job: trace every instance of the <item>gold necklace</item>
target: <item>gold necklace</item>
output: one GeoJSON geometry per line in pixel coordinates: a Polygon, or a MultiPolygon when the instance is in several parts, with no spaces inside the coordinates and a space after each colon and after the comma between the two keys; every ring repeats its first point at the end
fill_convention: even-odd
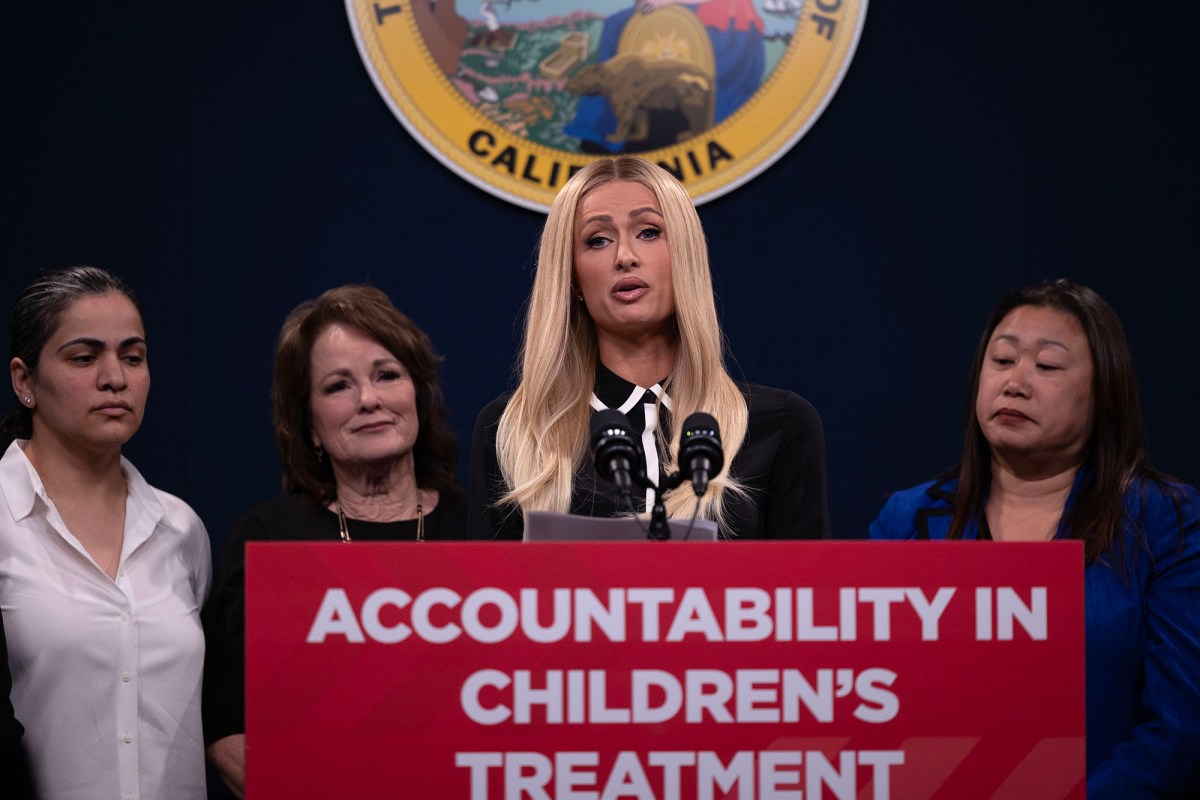
{"type": "MultiPolygon", "coordinates": [[[[339,525],[339,531],[342,542],[348,543],[352,542],[348,529],[345,516],[339,501],[335,499],[337,513],[339,525]]],[[[424,542],[424,521],[422,504],[418,501],[416,512],[417,527],[416,542],[424,542]]]]}

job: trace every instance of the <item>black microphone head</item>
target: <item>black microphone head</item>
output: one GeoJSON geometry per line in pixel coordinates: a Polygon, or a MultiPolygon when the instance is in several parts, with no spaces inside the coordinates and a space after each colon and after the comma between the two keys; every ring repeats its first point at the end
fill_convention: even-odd
{"type": "Polygon", "coordinates": [[[622,493],[631,492],[633,477],[640,464],[641,454],[640,442],[626,416],[622,413],[613,409],[604,409],[593,413],[590,424],[590,447],[598,476],[615,484],[622,493]]]}
{"type": "Polygon", "coordinates": [[[721,443],[718,422],[710,415],[703,412],[697,412],[688,416],[682,427],[679,456],[679,468],[683,474],[690,477],[695,493],[700,496],[706,491],[709,480],[720,472],[724,465],[724,455],[721,443]]]}
{"type": "Polygon", "coordinates": [[[614,409],[605,408],[592,414],[590,422],[590,448],[594,454],[598,446],[610,438],[615,437],[628,439],[631,446],[636,447],[637,437],[626,415],[614,409]]]}
{"type": "Polygon", "coordinates": [[[694,412],[686,418],[683,425],[682,432],[683,437],[687,437],[690,432],[706,434],[717,440],[719,444],[720,438],[719,424],[710,414],[703,412],[694,412]]]}

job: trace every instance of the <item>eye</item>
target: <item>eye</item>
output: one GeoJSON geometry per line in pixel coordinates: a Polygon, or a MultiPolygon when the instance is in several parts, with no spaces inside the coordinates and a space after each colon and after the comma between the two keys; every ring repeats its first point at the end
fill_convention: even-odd
{"type": "Polygon", "coordinates": [[[653,226],[644,228],[638,232],[638,238],[645,240],[653,240],[658,238],[661,234],[661,229],[653,226]]]}
{"type": "Polygon", "coordinates": [[[1058,371],[1062,369],[1062,367],[1056,365],[1043,363],[1038,363],[1037,368],[1042,371],[1050,372],[1054,371],[1058,371]]]}
{"type": "Polygon", "coordinates": [[[600,248],[610,243],[612,241],[608,237],[600,234],[595,234],[585,239],[585,246],[592,249],[600,248]]]}
{"type": "Polygon", "coordinates": [[[403,373],[397,369],[386,369],[380,371],[377,377],[377,380],[385,382],[397,381],[403,377],[403,373]]]}
{"type": "Polygon", "coordinates": [[[1014,363],[1013,359],[1005,357],[997,356],[992,356],[992,362],[999,366],[1010,366],[1014,363]]]}
{"type": "Polygon", "coordinates": [[[127,364],[136,367],[142,365],[144,362],[144,356],[133,354],[123,357],[127,364]]]}
{"type": "Polygon", "coordinates": [[[322,393],[326,395],[331,395],[347,389],[349,385],[348,381],[342,379],[326,385],[322,389],[322,393]]]}
{"type": "Polygon", "coordinates": [[[89,353],[83,353],[85,354],[80,354],[70,357],[70,362],[82,365],[89,365],[95,361],[95,356],[89,353]]]}

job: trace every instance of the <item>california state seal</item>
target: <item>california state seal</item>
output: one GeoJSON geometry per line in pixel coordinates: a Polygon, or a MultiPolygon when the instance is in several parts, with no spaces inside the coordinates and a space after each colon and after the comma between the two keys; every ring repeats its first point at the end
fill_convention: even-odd
{"type": "Polygon", "coordinates": [[[598,155],[621,152],[640,154],[675,174],[698,204],[729,192],[768,168],[806,133],[830,101],[850,63],[865,21],[867,0],[589,0],[346,0],[349,19],[362,58],[378,90],[401,123],[431,154],[474,185],[517,205],[545,211],[568,177],[598,155]]]}

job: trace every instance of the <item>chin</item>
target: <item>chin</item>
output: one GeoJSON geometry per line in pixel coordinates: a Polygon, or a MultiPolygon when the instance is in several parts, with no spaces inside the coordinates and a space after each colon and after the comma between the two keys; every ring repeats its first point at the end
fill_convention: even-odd
{"type": "Polygon", "coordinates": [[[1036,453],[1039,449],[1039,443],[1022,437],[1002,436],[986,437],[991,450],[1002,455],[1008,454],[1025,456],[1036,453]]]}
{"type": "Polygon", "coordinates": [[[654,315],[637,315],[614,320],[610,326],[611,330],[629,333],[655,332],[666,327],[667,322],[654,315]]]}
{"type": "Polygon", "coordinates": [[[401,459],[409,452],[407,448],[397,446],[385,448],[373,448],[369,450],[351,454],[348,461],[356,464],[386,466],[401,459]]]}
{"type": "Polygon", "coordinates": [[[129,442],[132,437],[132,431],[127,435],[116,437],[91,437],[82,441],[88,449],[95,451],[119,451],[123,446],[129,442]]]}
{"type": "Polygon", "coordinates": [[[1020,442],[1020,443],[1009,442],[997,444],[992,447],[994,453],[1008,459],[1045,459],[1051,457],[1056,453],[1053,449],[1044,447],[1039,443],[1020,442]]]}

